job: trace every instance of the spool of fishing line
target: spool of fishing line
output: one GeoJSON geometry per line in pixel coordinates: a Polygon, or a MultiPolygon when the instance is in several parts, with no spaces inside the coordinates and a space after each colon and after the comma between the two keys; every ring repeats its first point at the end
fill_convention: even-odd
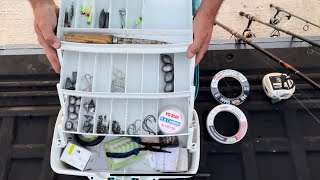
{"type": "Polygon", "coordinates": [[[223,70],[217,73],[213,78],[211,84],[211,91],[214,98],[219,102],[223,104],[227,104],[238,105],[242,104],[248,97],[250,92],[250,88],[249,83],[247,79],[244,75],[237,71],[229,69],[225,70],[223,70]],[[228,98],[221,94],[218,88],[218,84],[220,80],[228,77],[233,78],[237,80],[241,85],[242,86],[242,90],[241,94],[237,97],[233,98],[228,98]]]}
{"type": "Polygon", "coordinates": [[[207,118],[207,122],[206,123],[208,132],[213,139],[223,144],[233,144],[239,142],[245,135],[247,131],[248,125],[247,119],[244,113],[237,107],[233,105],[225,104],[221,104],[212,109],[209,114],[207,118]],[[233,114],[237,119],[239,124],[239,128],[236,134],[231,136],[225,136],[221,134],[217,131],[214,123],[216,116],[221,112],[228,112],[233,114]]]}
{"type": "Polygon", "coordinates": [[[175,106],[168,106],[164,107],[159,115],[159,119],[158,124],[159,130],[164,134],[175,134],[184,132],[187,124],[185,116],[182,110],[179,108],[175,106]]]}

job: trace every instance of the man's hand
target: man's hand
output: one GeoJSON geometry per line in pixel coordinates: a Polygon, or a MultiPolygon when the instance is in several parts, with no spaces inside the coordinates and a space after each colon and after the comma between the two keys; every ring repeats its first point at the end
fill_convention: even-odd
{"type": "Polygon", "coordinates": [[[56,36],[54,31],[55,31],[57,24],[57,19],[59,11],[59,9],[57,5],[51,0],[30,0],[30,2],[32,6],[34,14],[34,29],[37,35],[38,40],[39,44],[43,47],[45,53],[54,70],[58,73],[60,72],[60,66],[56,51],[57,48],[60,48],[61,45],[59,40],[56,36]]]}
{"type": "Polygon", "coordinates": [[[187,54],[188,58],[193,58],[191,57],[196,56],[196,64],[200,63],[201,60],[208,49],[212,34],[215,17],[222,2],[222,0],[203,0],[198,10],[195,14],[193,25],[194,41],[192,45],[188,48],[187,54]]]}

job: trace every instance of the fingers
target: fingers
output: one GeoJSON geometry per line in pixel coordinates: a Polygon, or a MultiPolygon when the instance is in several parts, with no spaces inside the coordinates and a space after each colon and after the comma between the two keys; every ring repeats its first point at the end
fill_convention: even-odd
{"type": "Polygon", "coordinates": [[[40,23],[38,26],[39,30],[40,30],[43,37],[47,44],[51,46],[56,49],[60,48],[61,45],[59,40],[54,33],[54,28],[56,28],[52,26],[48,23],[40,23]]]}
{"type": "Polygon", "coordinates": [[[42,46],[45,53],[51,65],[56,73],[59,73],[61,68],[60,65],[57,55],[56,50],[48,44],[47,43],[44,39],[38,27],[36,25],[35,27],[35,31],[37,35],[39,44],[42,46]]]}
{"type": "Polygon", "coordinates": [[[205,34],[201,34],[197,33],[196,35],[195,33],[195,36],[193,44],[190,45],[187,51],[187,57],[190,58],[194,57],[199,51],[201,49],[202,45],[204,42],[207,35],[205,34]]]}
{"type": "Polygon", "coordinates": [[[44,51],[49,61],[52,66],[52,67],[56,73],[60,73],[61,68],[60,65],[56,50],[56,49],[53,48],[49,46],[46,48],[44,48],[44,51]]]}
{"type": "Polygon", "coordinates": [[[198,64],[199,64],[202,59],[204,55],[207,51],[209,47],[210,39],[211,41],[211,36],[208,35],[205,40],[200,49],[196,55],[196,58],[195,63],[198,64]]]}

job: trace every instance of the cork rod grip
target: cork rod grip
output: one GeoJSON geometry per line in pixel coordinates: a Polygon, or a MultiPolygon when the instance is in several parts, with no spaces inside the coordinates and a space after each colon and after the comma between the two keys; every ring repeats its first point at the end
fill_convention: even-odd
{"type": "Polygon", "coordinates": [[[93,34],[83,34],[71,33],[67,33],[63,35],[66,42],[84,43],[99,44],[112,44],[113,42],[113,36],[111,35],[93,34]]]}

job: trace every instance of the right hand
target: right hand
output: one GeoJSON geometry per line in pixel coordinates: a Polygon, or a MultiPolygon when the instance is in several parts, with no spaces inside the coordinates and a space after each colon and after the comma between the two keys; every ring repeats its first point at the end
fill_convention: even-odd
{"type": "Polygon", "coordinates": [[[40,1],[33,7],[34,15],[34,28],[37,35],[38,43],[42,46],[45,53],[55,72],[59,73],[61,68],[60,65],[56,51],[56,49],[60,48],[61,45],[59,40],[55,34],[54,32],[56,28],[57,24],[57,20],[59,12],[59,8],[53,1],[51,2],[44,1],[40,1]]]}

